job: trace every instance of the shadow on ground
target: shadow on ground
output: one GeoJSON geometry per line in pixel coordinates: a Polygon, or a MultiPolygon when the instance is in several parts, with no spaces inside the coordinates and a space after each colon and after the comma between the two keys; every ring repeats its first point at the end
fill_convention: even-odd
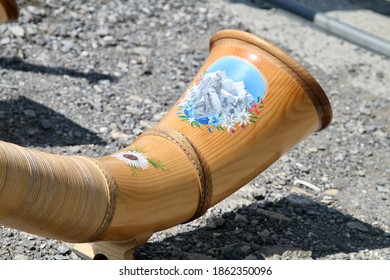
{"type": "Polygon", "coordinates": [[[17,144],[24,146],[63,146],[89,144],[105,145],[107,143],[94,133],[80,126],[64,116],[47,107],[35,102],[23,96],[13,100],[0,101],[0,140],[17,144]]]}
{"type": "Polygon", "coordinates": [[[117,82],[118,78],[114,76],[100,73],[93,71],[85,73],[80,71],[63,67],[52,67],[35,64],[29,63],[24,61],[18,57],[4,57],[0,59],[0,68],[10,70],[28,72],[52,75],[62,76],[66,75],[75,78],[82,78],[87,79],[89,83],[93,84],[98,82],[101,80],[108,80],[111,82],[117,82]]]}
{"type": "Polygon", "coordinates": [[[255,203],[224,214],[219,218],[219,226],[209,226],[210,222],[203,222],[204,226],[189,232],[179,233],[172,232],[172,236],[160,242],[148,243],[138,249],[135,254],[135,259],[243,259],[250,258],[260,259],[271,258],[274,254],[286,258],[295,258],[302,259],[311,258],[316,259],[339,253],[349,253],[356,252],[366,249],[370,250],[390,247],[390,235],[379,228],[374,227],[351,216],[342,213],[334,209],[315,202],[308,198],[291,194],[285,198],[275,203],[255,203]],[[237,214],[247,217],[247,221],[237,222],[237,214]]]}
{"type": "MultiPolygon", "coordinates": [[[[390,2],[386,0],[373,0],[369,1],[365,0],[329,0],[325,1],[309,0],[296,0],[294,1],[322,12],[327,12],[341,10],[347,11],[350,10],[371,10],[377,13],[388,16],[390,15],[390,2]]],[[[264,0],[230,0],[230,2],[237,3],[249,4],[256,7],[263,9],[270,9],[275,6],[264,0]]]]}

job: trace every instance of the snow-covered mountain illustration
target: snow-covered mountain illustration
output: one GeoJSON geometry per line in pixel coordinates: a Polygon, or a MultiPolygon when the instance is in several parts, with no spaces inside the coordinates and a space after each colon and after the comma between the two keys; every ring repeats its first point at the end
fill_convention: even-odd
{"type": "Polygon", "coordinates": [[[206,73],[199,84],[191,89],[183,103],[183,108],[190,108],[193,110],[188,112],[191,117],[197,118],[206,117],[212,115],[220,115],[220,114],[229,116],[233,115],[238,117],[241,112],[245,111],[247,107],[251,107],[255,101],[251,94],[247,91],[243,82],[242,81],[236,82],[233,81],[227,77],[225,71],[220,70],[212,73],[206,73]]]}
{"type": "MultiPolygon", "coordinates": [[[[248,91],[244,81],[230,78],[225,70],[216,69],[215,71],[205,72],[188,91],[186,95],[178,107],[178,114],[180,118],[195,127],[201,128],[206,127],[211,133],[215,129],[222,131],[226,131],[233,134],[239,127],[243,128],[248,125],[257,121],[258,115],[263,107],[263,101],[256,92],[257,96],[248,91]]],[[[250,80],[251,88],[256,90],[256,80],[250,80]]],[[[229,61],[233,60],[231,57],[229,61]]]]}

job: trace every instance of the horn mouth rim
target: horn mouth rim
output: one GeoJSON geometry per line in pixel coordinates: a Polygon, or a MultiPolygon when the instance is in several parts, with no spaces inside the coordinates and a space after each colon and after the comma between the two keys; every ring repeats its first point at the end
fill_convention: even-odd
{"type": "Polygon", "coordinates": [[[276,58],[297,74],[297,75],[304,83],[310,91],[308,94],[315,106],[320,120],[320,127],[316,130],[319,131],[327,127],[331,123],[332,117],[332,108],[329,100],[325,92],[317,81],[304,66],[281,49],[268,41],[250,33],[238,30],[232,30],[228,29],[217,32],[213,35],[210,41],[209,47],[210,51],[216,41],[224,39],[233,39],[240,40],[253,45],[267,52],[276,58]]]}
{"type": "Polygon", "coordinates": [[[0,2],[0,6],[3,6],[3,8],[6,14],[8,22],[9,21],[15,21],[18,19],[19,15],[19,11],[17,3],[16,4],[15,0],[4,0],[0,2]]]}

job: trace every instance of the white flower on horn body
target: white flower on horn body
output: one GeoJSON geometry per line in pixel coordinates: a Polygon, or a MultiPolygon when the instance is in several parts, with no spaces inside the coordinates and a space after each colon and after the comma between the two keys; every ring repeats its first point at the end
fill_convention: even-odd
{"type": "Polygon", "coordinates": [[[233,131],[235,128],[235,124],[236,124],[238,120],[235,117],[233,113],[230,117],[226,116],[223,116],[222,120],[221,118],[221,125],[226,128],[227,132],[230,133],[232,129],[233,131]]]}
{"type": "Polygon", "coordinates": [[[242,111],[242,113],[241,111],[238,117],[239,125],[241,126],[245,126],[250,124],[251,116],[251,114],[250,113],[246,111],[242,111]]]}
{"type": "Polygon", "coordinates": [[[114,154],[113,156],[118,159],[126,163],[127,164],[132,167],[139,168],[145,170],[149,167],[149,162],[147,158],[143,153],[136,151],[128,151],[126,152],[122,152],[114,154]]]}

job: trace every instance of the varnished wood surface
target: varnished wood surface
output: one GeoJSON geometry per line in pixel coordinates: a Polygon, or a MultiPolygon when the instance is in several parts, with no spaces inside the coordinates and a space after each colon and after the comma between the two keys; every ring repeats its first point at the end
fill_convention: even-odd
{"type": "Polygon", "coordinates": [[[19,16],[19,12],[17,4],[15,0],[0,0],[0,23],[3,23],[9,21],[13,21],[17,20],[18,16],[19,16]]]}
{"type": "Polygon", "coordinates": [[[0,143],[0,223],[16,228],[70,242],[96,241],[96,243],[73,246],[89,256],[104,251],[113,258],[127,258],[135,247],[145,242],[150,234],[190,220],[204,204],[211,207],[249,182],[311,133],[327,126],[331,119],[331,109],[328,99],[316,81],[301,65],[275,46],[248,33],[230,30],[217,33],[210,41],[210,54],[189,88],[194,84],[209,67],[222,58],[233,57],[244,62],[257,71],[265,83],[265,93],[261,111],[256,122],[237,128],[233,135],[225,130],[208,129],[183,120],[178,113],[178,105],[187,95],[187,90],[155,128],[180,133],[182,141],[162,135],[144,134],[118,153],[93,160],[79,157],[65,157],[50,155],[0,143]],[[28,200],[33,210],[29,215],[17,208],[28,200]],[[41,214],[38,204],[46,210],[41,214]],[[186,145],[195,151],[188,152],[186,145]],[[73,228],[81,229],[74,233],[73,228]]]}
{"type": "Polygon", "coordinates": [[[315,105],[322,122],[322,125],[320,129],[326,128],[330,123],[332,119],[332,112],[331,105],[323,89],[309,72],[298,62],[282,50],[270,42],[249,33],[236,30],[223,30],[217,33],[210,39],[210,50],[216,42],[223,39],[241,40],[243,42],[250,44],[267,52],[284,64],[294,72],[303,82],[308,88],[306,92],[312,100],[315,105]]]}

